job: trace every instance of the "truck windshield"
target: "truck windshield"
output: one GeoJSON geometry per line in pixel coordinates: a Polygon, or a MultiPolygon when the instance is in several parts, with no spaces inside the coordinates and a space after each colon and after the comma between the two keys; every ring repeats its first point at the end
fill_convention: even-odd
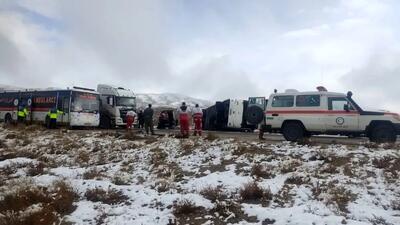
{"type": "Polygon", "coordinates": [[[99,111],[99,96],[95,94],[90,93],[78,92],[73,92],[72,105],[71,111],[78,112],[88,112],[95,113],[99,111]]]}
{"type": "Polygon", "coordinates": [[[119,106],[134,107],[136,102],[135,98],[129,97],[117,97],[116,100],[116,105],[119,106]]]}

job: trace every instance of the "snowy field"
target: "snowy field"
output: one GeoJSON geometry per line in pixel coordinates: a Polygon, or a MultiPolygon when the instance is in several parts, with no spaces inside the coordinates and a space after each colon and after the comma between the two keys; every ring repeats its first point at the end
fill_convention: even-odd
{"type": "Polygon", "coordinates": [[[49,131],[36,126],[13,128],[0,128],[0,224],[64,224],[144,224],[277,224],[331,225],[336,224],[360,225],[365,224],[400,224],[400,153],[398,145],[380,145],[368,144],[364,146],[320,145],[313,143],[302,145],[285,142],[274,144],[267,144],[259,142],[244,142],[233,139],[221,139],[213,135],[203,138],[179,139],[172,137],[145,137],[123,131],[108,132],[92,131],[81,132],[62,130],[49,131]]]}

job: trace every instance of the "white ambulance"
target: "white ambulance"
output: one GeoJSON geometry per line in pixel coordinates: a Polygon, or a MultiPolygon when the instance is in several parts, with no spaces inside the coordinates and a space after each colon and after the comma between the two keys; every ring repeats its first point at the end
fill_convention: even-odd
{"type": "Polygon", "coordinates": [[[395,142],[398,134],[400,134],[400,117],[398,113],[364,111],[352,98],[352,93],[349,91],[347,95],[340,93],[329,92],[323,87],[317,87],[318,91],[310,92],[299,92],[295,90],[288,90],[284,93],[275,93],[270,96],[267,105],[265,115],[265,130],[269,132],[281,132],[287,141],[296,141],[312,135],[322,134],[326,134],[356,136],[364,135],[374,142],[395,142]]]}

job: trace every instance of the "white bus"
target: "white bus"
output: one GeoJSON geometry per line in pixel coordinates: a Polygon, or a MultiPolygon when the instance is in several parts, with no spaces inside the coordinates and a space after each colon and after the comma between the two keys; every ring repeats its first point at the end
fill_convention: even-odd
{"type": "Polygon", "coordinates": [[[64,125],[71,127],[95,127],[99,126],[100,120],[100,115],[99,111],[100,103],[99,94],[93,90],[84,88],[74,87],[73,89],[53,90],[34,90],[0,91],[0,120],[6,123],[10,123],[17,120],[17,112],[19,107],[26,107],[28,111],[28,115],[26,119],[29,122],[34,122],[45,123],[49,120],[48,115],[49,110],[53,109],[57,109],[64,112],[57,117],[57,124],[64,125]]]}

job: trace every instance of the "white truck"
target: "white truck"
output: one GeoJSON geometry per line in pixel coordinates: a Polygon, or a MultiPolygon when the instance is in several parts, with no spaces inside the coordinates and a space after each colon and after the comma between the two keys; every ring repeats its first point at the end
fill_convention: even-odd
{"type": "Polygon", "coordinates": [[[100,127],[105,128],[113,128],[126,125],[126,115],[129,110],[136,111],[136,98],[135,94],[131,90],[120,87],[116,87],[111,85],[104,84],[100,84],[97,86],[97,90],[100,94],[101,105],[100,110],[100,127]]]}
{"type": "Polygon", "coordinates": [[[355,136],[359,136],[364,135],[374,142],[395,142],[397,137],[400,133],[400,118],[399,114],[390,112],[379,112],[365,111],[353,100],[351,91],[346,94],[332,92],[328,92],[325,88],[319,86],[318,91],[310,92],[299,92],[295,90],[289,90],[284,93],[273,93],[266,102],[265,118],[258,117],[252,122],[257,123],[262,123],[265,131],[282,133],[286,140],[291,141],[296,141],[312,135],[325,134],[355,136]]]}

